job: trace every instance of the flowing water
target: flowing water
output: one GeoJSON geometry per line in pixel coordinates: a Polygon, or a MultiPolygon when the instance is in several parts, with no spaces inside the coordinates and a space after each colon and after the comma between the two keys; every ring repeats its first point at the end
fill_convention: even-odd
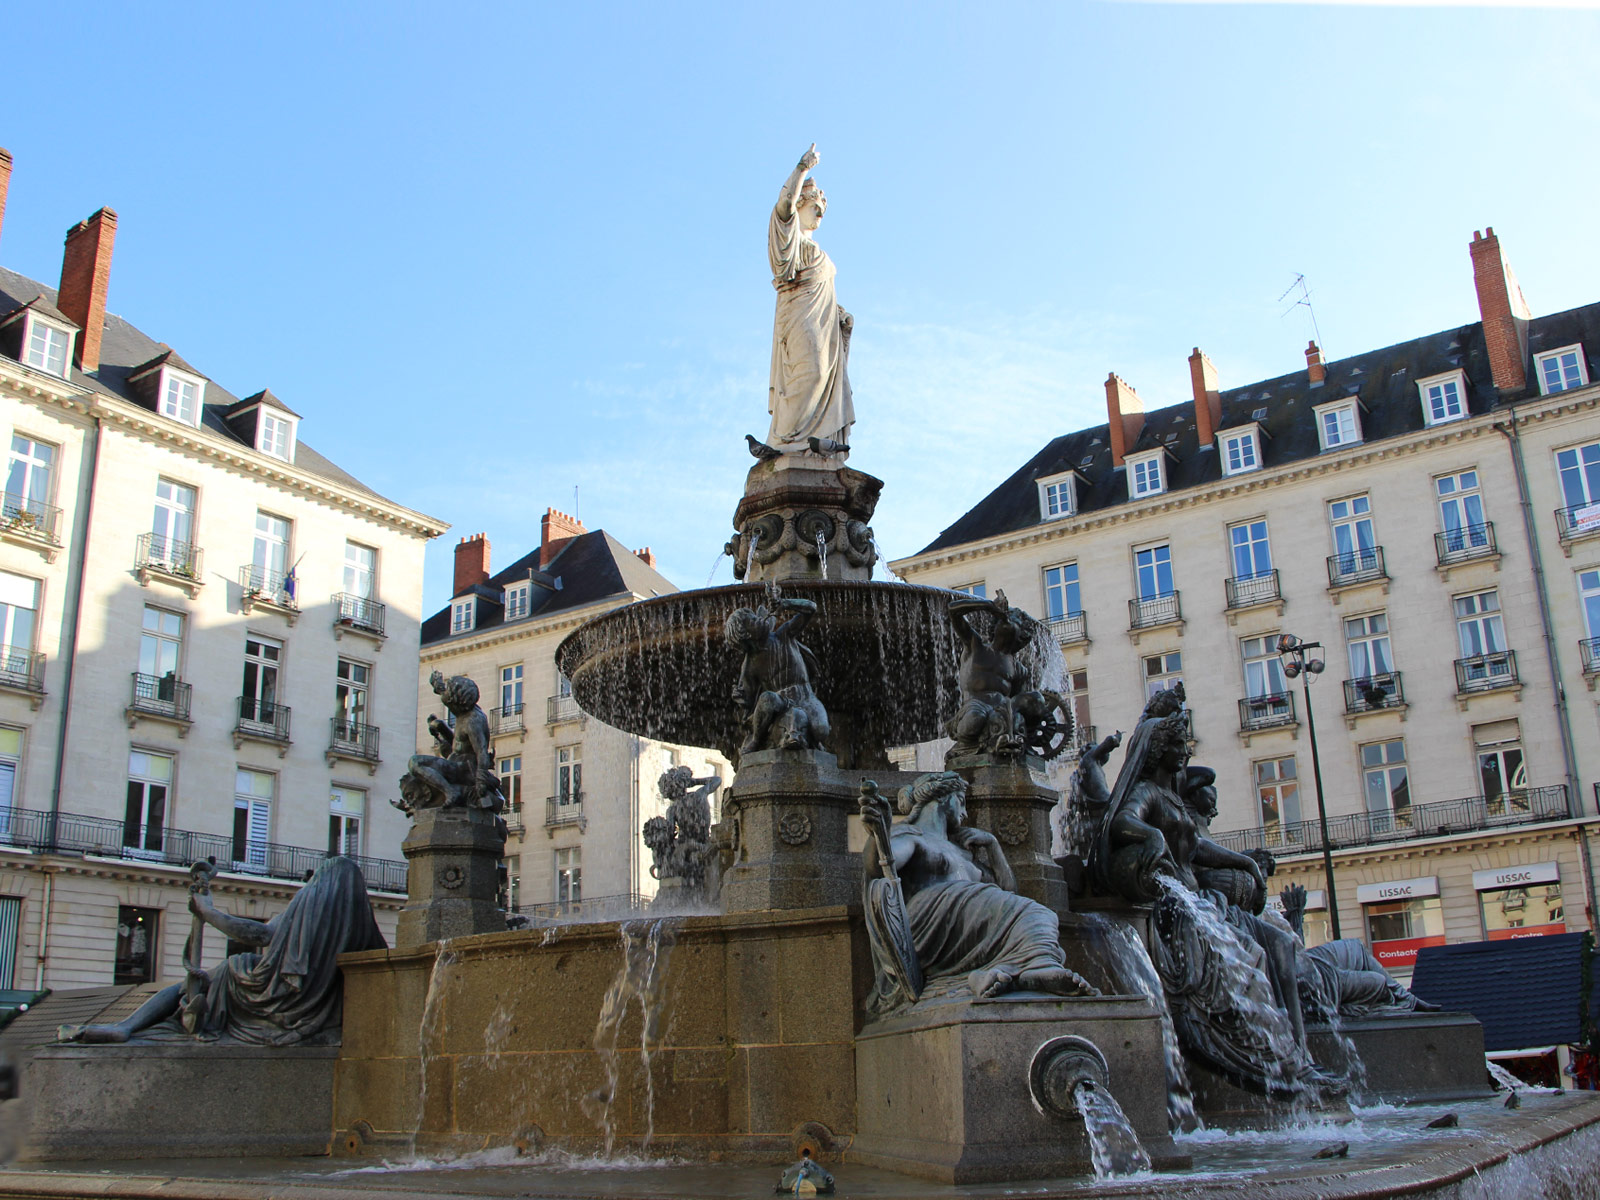
{"type": "Polygon", "coordinates": [[[604,1085],[582,1100],[583,1111],[600,1126],[604,1141],[604,1158],[613,1156],[616,1137],[615,1105],[620,1079],[619,1039],[624,1021],[637,1003],[640,1025],[640,1066],[644,1082],[644,1128],[641,1152],[647,1151],[653,1136],[654,1085],[651,1059],[658,1043],[665,996],[664,985],[669,956],[675,940],[677,923],[665,917],[624,923],[619,928],[624,961],[603,1000],[593,1042],[605,1076],[604,1085]]]}
{"type": "Polygon", "coordinates": [[[815,538],[819,561],[819,571],[822,577],[826,579],[827,563],[827,544],[823,533],[819,528],[815,538]]]}
{"type": "Polygon", "coordinates": [[[425,1120],[429,1081],[429,1068],[430,1054],[436,1055],[440,1049],[443,1031],[442,1016],[443,980],[448,969],[457,963],[457,957],[449,948],[449,939],[439,941],[429,978],[418,1034],[419,1075],[419,1088],[415,1120],[410,1139],[409,1154],[415,1159],[418,1136],[425,1120]]]}
{"type": "Polygon", "coordinates": [[[1151,1170],[1151,1162],[1126,1116],[1111,1092],[1098,1086],[1092,1080],[1084,1079],[1074,1090],[1074,1097],[1083,1121],[1090,1148],[1092,1165],[1097,1181],[1151,1170]]]}

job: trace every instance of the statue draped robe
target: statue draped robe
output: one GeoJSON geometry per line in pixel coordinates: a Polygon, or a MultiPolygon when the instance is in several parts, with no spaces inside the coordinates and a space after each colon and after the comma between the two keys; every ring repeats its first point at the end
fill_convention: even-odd
{"type": "Polygon", "coordinates": [[[848,339],[835,293],[835,267],[824,251],[799,228],[796,211],[785,194],[775,206],[769,224],[769,256],[777,298],[769,390],[770,429],[767,442],[776,448],[803,446],[809,437],[822,437],[845,443],[855,418],[847,374],[848,339]]]}

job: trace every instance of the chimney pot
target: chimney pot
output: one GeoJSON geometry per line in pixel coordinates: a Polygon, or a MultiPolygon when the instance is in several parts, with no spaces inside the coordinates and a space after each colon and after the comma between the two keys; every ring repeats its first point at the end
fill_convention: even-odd
{"type": "Polygon", "coordinates": [[[1207,355],[1195,346],[1189,360],[1198,444],[1202,449],[1211,445],[1222,420],[1218,371],[1207,355]]]}
{"type": "Polygon", "coordinates": [[[481,584],[486,583],[490,576],[490,544],[485,534],[479,533],[470,538],[463,537],[455,550],[453,595],[458,596],[481,584]]]}
{"type": "Polygon", "coordinates": [[[9,151],[0,147],[0,231],[3,231],[3,223],[10,177],[12,172],[13,158],[9,151]]]}
{"type": "Polygon", "coordinates": [[[1483,331],[1494,385],[1503,393],[1516,394],[1526,389],[1527,326],[1531,316],[1513,270],[1503,254],[1492,226],[1487,226],[1482,237],[1475,236],[1470,248],[1483,331]]]}
{"type": "Polygon", "coordinates": [[[541,545],[539,566],[542,571],[572,539],[588,532],[580,520],[553,508],[548,508],[541,522],[541,545]]]}
{"type": "Polygon", "coordinates": [[[88,219],[77,224],[67,232],[56,308],[80,327],[74,355],[74,363],[87,374],[98,370],[111,262],[118,217],[110,208],[101,208],[88,219]]]}
{"type": "Polygon", "coordinates": [[[1123,466],[1126,454],[1136,444],[1143,427],[1144,413],[1142,401],[1135,390],[1112,371],[1108,376],[1105,384],[1107,404],[1109,438],[1114,466],[1123,466]]]}
{"type": "Polygon", "coordinates": [[[647,546],[634,551],[635,555],[642,560],[645,564],[653,569],[656,567],[657,563],[656,557],[650,547],[647,546]]]}
{"type": "Polygon", "coordinates": [[[1326,377],[1326,370],[1320,349],[1315,341],[1311,339],[1305,352],[1310,385],[1314,387],[1323,385],[1326,377]]]}

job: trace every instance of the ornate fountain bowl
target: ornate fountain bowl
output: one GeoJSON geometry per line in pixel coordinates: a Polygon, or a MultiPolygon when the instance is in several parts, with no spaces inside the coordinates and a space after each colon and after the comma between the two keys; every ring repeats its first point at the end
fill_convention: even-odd
{"type": "MultiPolygon", "coordinates": [[[[822,667],[814,685],[834,728],[826,745],[846,771],[887,766],[886,748],[940,738],[943,720],[957,709],[956,645],[948,617],[949,591],[891,582],[835,582],[790,580],[781,584],[781,595],[814,601],[819,609],[801,637],[822,667]]],[[[748,584],[681,592],[640,601],[592,619],[569,635],[557,649],[557,664],[571,682],[575,700],[586,713],[627,732],[672,743],[715,748],[736,763],[743,717],[732,697],[742,659],[723,642],[723,625],[734,609],[773,603],[773,593],[761,584],[748,584]]]]}

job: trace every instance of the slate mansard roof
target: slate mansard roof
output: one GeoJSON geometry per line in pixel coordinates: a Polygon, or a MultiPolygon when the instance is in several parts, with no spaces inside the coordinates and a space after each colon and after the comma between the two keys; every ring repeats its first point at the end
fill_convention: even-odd
{"type": "MultiPolygon", "coordinates": [[[[576,609],[609,598],[633,595],[646,597],[677,592],[677,587],[603,529],[575,536],[563,546],[542,573],[560,586],[551,588],[538,582],[539,547],[471,590],[480,600],[473,630],[460,636],[472,636],[506,623],[504,619],[504,589],[534,577],[529,615],[510,624],[576,609]]],[[[421,628],[421,644],[425,647],[450,638],[451,605],[425,619],[421,628]]]]}
{"type": "MultiPolygon", "coordinates": [[[[226,424],[226,413],[240,405],[240,399],[183,360],[174,350],[156,341],[120,317],[106,313],[98,371],[88,375],[71,365],[67,380],[80,387],[148,408],[128,379],[158,361],[207,379],[201,425],[208,433],[241,445],[249,445],[226,424]]],[[[379,495],[297,438],[293,465],[304,472],[387,503],[395,503],[379,495]]],[[[0,317],[43,296],[53,313],[57,290],[0,266],[0,317]]],[[[279,401],[276,406],[292,412],[279,401]]]]}
{"type": "MultiPolygon", "coordinates": [[[[1306,370],[1221,391],[1221,431],[1256,422],[1266,435],[1260,447],[1264,470],[1320,455],[1312,407],[1349,397],[1359,400],[1363,445],[1420,432],[1426,427],[1416,382],[1460,369],[1466,374],[1468,415],[1479,415],[1506,404],[1494,384],[1481,321],[1328,363],[1324,383],[1312,387],[1306,370]]],[[[1076,512],[1086,513],[1128,503],[1127,471],[1113,469],[1106,423],[1054,438],[1024,465],[917,554],[921,555],[995,538],[1042,524],[1036,480],[1070,471],[1079,472],[1076,512]]],[[[1174,493],[1222,479],[1221,459],[1214,446],[1201,453],[1192,401],[1145,412],[1144,427],[1129,456],[1164,446],[1169,451],[1165,493],[1174,493]]],[[[1600,379],[1600,307],[1599,303],[1530,320],[1528,330],[1528,356],[1581,342],[1591,380],[1600,379]]],[[[1530,372],[1529,390],[1538,391],[1530,372]]]]}

